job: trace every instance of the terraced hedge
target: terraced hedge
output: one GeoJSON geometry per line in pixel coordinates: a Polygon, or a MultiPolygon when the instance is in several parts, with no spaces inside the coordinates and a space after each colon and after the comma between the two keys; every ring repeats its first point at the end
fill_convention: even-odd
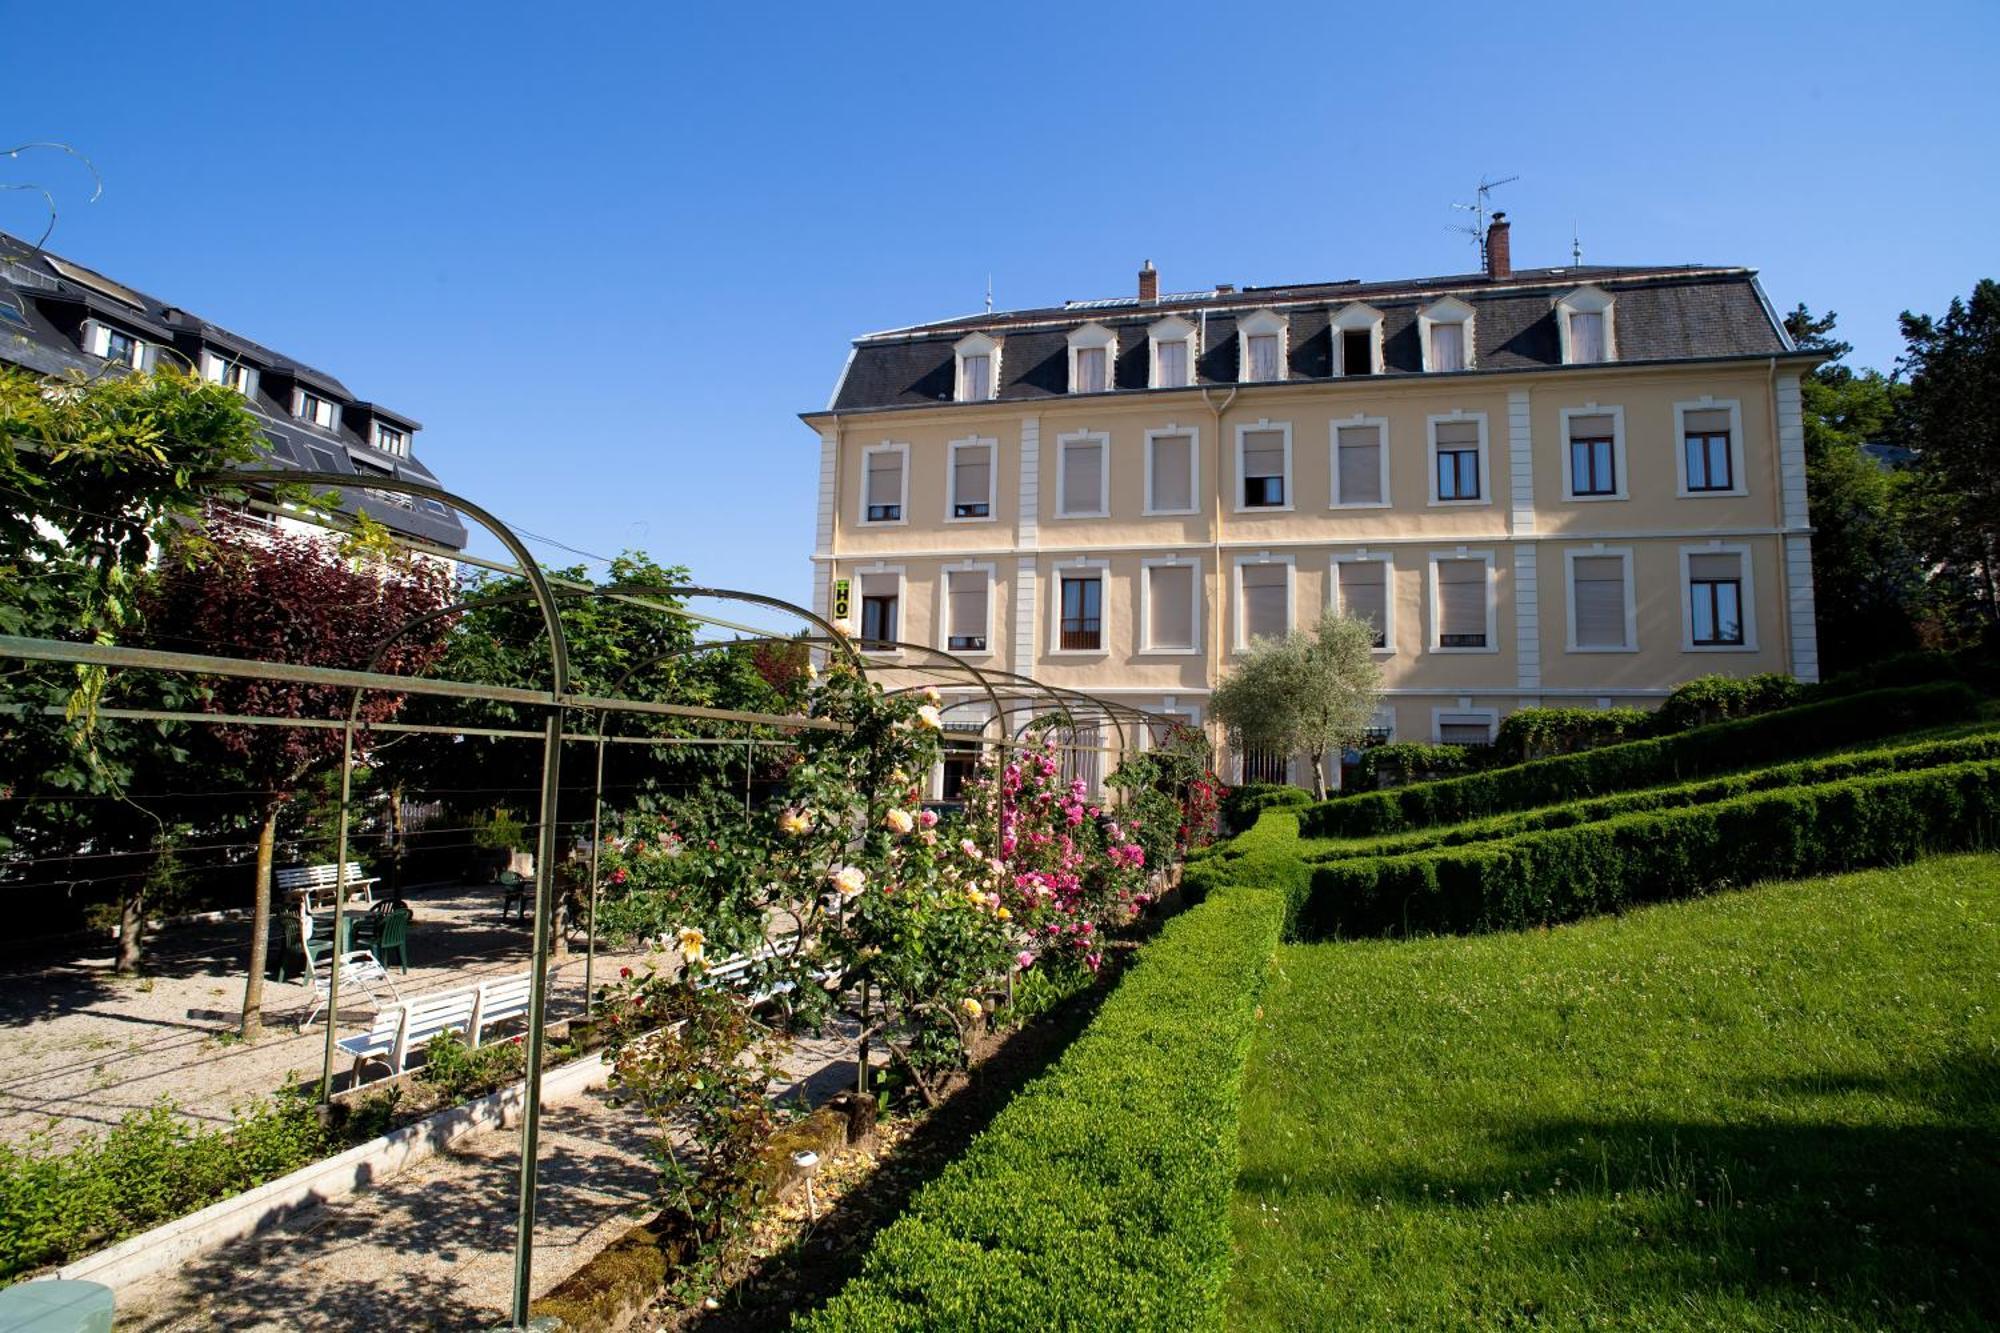
{"type": "Polygon", "coordinates": [[[860,1273],[824,1308],[795,1320],[794,1327],[822,1333],[880,1333],[884,1330],[1220,1329],[1230,1259],[1229,1205],[1236,1172],[1238,1103],[1255,1011],[1280,931],[1282,904],[1276,894],[1234,887],[1209,898],[1169,924],[1054,1068],[1018,1094],[958,1160],[916,1196],[907,1212],[877,1238],[860,1273]]]}
{"type": "Polygon", "coordinates": [[[1666,784],[1793,759],[1837,746],[1873,741],[1902,732],[1976,716],[1983,700],[1977,691],[1958,681],[1860,693],[1654,739],[1633,742],[1392,790],[1351,795],[1307,806],[1300,814],[1300,830],[1306,837],[1362,837],[1430,825],[1455,824],[1489,815],[1666,784]]]}

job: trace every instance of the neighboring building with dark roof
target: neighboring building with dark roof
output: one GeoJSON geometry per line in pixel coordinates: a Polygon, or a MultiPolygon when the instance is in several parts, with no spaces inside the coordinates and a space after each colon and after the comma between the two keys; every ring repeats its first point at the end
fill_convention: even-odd
{"type": "MultiPolygon", "coordinates": [[[[1163,294],[1148,263],[1135,296],[949,319],[858,337],[826,410],[804,414],[822,444],[815,594],[823,612],[846,596],[857,634],[941,647],[970,661],[1206,722],[1206,696],[1252,638],[1308,626],[1329,606],[1374,622],[1388,695],[1376,732],[1406,740],[1483,740],[1519,706],[1654,704],[1687,678],[1714,671],[1818,676],[1798,378],[1818,357],[1795,350],[1751,269],[1722,266],[1511,268],[1509,226],[1501,214],[1486,236],[1484,272],[1411,281],[1315,283],[1163,294]]],[[[1295,758],[1250,755],[1237,774],[1310,781],[1295,758]]],[[[955,697],[952,720],[977,722],[981,706],[972,691],[955,697]]]]}
{"type": "Polygon", "coordinates": [[[45,375],[102,374],[107,364],[150,370],[164,359],[239,390],[264,426],[270,461],[290,470],[354,475],[354,485],[340,489],[343,508],[364,513],[403,535],[454,553],[465,547],[468,533],[456,513],[437,501],[407,497],[369,485],[370,477],[400,477],[437,485],[435,476],[414,455],[414,439],[421,426],[413,417],[358,398],[336,378],[8,234],[0,232],[0,360],[45,375]]]}

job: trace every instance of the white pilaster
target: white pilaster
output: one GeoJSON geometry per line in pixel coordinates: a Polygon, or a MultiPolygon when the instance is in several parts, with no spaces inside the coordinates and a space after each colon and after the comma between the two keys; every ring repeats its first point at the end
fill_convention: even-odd
{"type": "Polygon", "coordinates": [[[1805,529],[1809,523],[1801,393],[1798,373],[1779,375],[1776,386],[1778,438],[1783,525],[1788,529],[1805,529]]]}
{"type": "Polygon", "coordinates": [[[1536,530],[1534,500],[1533,458],[1530,420],[1530,395],[1525,389],[1508,393],[1508,450],[1510,477],[1510,531],[1518,536],[1532,536],[1536,530]]]}
{"type": "Polygon", "coordinates": [[[1783,539],[1784,551],[1786,603],[1791,647],[1791,674],[1801,681],[1811,682],[1819,680],[1819,667],[1810,537],[1806,535],[1788,535],[1783,539]]]}
{"type": "Polygon", "coordinates": [[[1525,691],[1540,690],[1541,634],[1539,622],[1539,604],[1537,548],[1534,543],[1516,543],[1513,548],[1514,567],[1512,583],[1515,607],[1517,674],[1517,687],[1525,691]]]}
{"type": "Polygon", "coordinates": [[[1039,522],[1039,416],[1027,415],[1021,421],[1021,467],[1017,501],[1017,549],[1020,553],[1016,566],[1014,645],[1011,669],[1017,673],[1032,675],[1034,670],[1037,573],[1037,561],[1034,552],[1038,544],[1039,522]]]}
{"type": "MultiPolygon", "coordinates": [[[[832,555],[835,518],[838,495],[838,437],[836,429],[829,425],[820,431],[821,447],[819,488],[815,546],[815,553],[824,556],[832,555]]],[[[815,561],[814,596],[813,610],[823,618],[829,614],[832,573],[831,560],[815,561]]]]}

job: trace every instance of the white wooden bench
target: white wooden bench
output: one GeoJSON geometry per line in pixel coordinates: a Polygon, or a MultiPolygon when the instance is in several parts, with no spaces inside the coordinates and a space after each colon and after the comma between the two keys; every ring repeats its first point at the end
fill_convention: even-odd
{"type": "MultiPolygon", "coordinates": [[[[388,973],[369,950],[349,950],[339,956],[339,985],[343,999],[358,991],[379,1004],[375,985],[387,986],[392,997],[399,998],[388,973]]],[[[298,1030],[303,1031],[326,1007],[329,998],[333,964],[331,949],[312,960],[308,977],[314,1001],[298,1030]]],[[[338,1021],[335,1014],[329,1021],[338,1021]]]]}
{"type": "MultiPolygon", "coordinates": [[[[315,865],[280,869],[275,872],[276,886],[285,893],[299,896],[307,914],[332,910],[340,876],[340,868],[335,862],[315,865]]],[[[365,905],[373,905],[372,888],[379,878],[366,876],[361,862],[348,861],[346,873],[346,882],[351,899],[357,897],[365,905]]]]}
{"type": "Polygon", "coordinates": [[[468,1046],[479,1047],[485,1032],[505,1022],[528,1015],[533,973],[525,972],[454,989],[415,997],[378,1010],[370,1031],[338,1041],[339,1048],[353,1056],[357,1082],[363,1065],[372,1061],[386,1064],[391,1075],[403,1073],[412,1054],[423,1050],[432,1038],[448,1031],[464,1034],[468,1046]]]}
{"type": "MultiPolygon", "coordinates": [[[[745,1007],[754,1009],[792,992],[797,985],[789,980],[753,987],[751,972],[759,964],[791,955],[797,948],[797,937],[789,936],[780,941],[749,952],[732,956],[708,968],[695,983],[697,989],[726,989],[734,993],[745,1007]]],[[[823,968],[814,973],[814,980],[824,983],[839,975],[836,968],[823,968]]]]}

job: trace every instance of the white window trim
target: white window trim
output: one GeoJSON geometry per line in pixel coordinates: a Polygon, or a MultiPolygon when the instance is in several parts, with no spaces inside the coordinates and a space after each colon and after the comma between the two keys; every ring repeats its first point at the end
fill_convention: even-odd
{"type": "Polygon", "coordinates": [[[1477,369],[1475,332],[1476,311],[1470,304],[1453,297],[1445,297],[1421,309],[1418,314],[1418,328],[1422,371],[1433,374],[1431,351],[1431,328],[1437,324],[1459,323],[1463,325],[1464,370],[1477,369]]]}
{"type": "Polygon", "coordinates": [[[1200,514],[1201,492],[1199,481],[1201,444],[1199,426],[1182,427],[1170,421],[1166,426],[1145,430],[1143,514],[1147,516],[1178,515],[1200,514]],[[1159,438],[1183,436],[1190,438],[1189,463],[1189,485],[1190,507],[1177,509],[1154,508],[1153,504],[1154,486],[1154,441],[1159,438]]]}
{"type": "Polygon", "coordinates": [[[338,433],[342,420],[342,405],[336,400],[316,390],[295,386],[292,403],[292,417],[302,423],[332,433],[338,433]],[[314,419],[305,415],[305,399],[308,395],[327,404],[331,410],[329,424],[322,425],[314,419]]]}
{"type": "Polygon", "coordinates": [[[999,465],[999,444],[996,437],[967,436],[948,442],[944,522],[953,524],[997,523],[997,496],[999,465]],[[989,449],[988,490],[985,500],[988,510],[987,516],[956,517],[953,511],[960,502],[973,502],[977,497],[959,497],[955,491],[957,476],[956,456],[960,449],[982,447],[989,449]]]}
{"type": "Polygon", "coordinates": [[[961,403],[972,402],[990,402],[996,399],[999,385],[1002,345],[999,341],[984,333],[972,333],[954,344],[954,400],[961,403]],[[966,379],[966,358],[982,354],[988,358],[988,379],[987,392],[983,398],[968,397],[966,379]]]}
{"type": "Polygon", "coordinates": [[[1239,514],[1264,514],[1294,511],[1296,496],[1293,474],[1292,439],[1292,426],[1289,421],[1275,422],[1261,418],[1257,422],[1240,424],[1235,429],[1235,486],[1232,494],[1233,512],[1239,514]],[[1245,435],[1251,432],[1264,432],[1273,430],[1282,432],[1284,453],[1284,483],[1285,503],[1278,506],[1248,506],[1243,503],[1244,461],[1245,435]]]}
{"type": "Polygon", "coordinates": [[[1239,383],[1278,383],[1288,379],[1289,340],[1288,321],[1270,309],[1258,309],[1238,320],[1236,332],[1239,357],[1239,383]],[[1252,377],[1249,339],[1253,336],[1272,335],[1278,336],[1277,376],[1271,380],[1259,380],[1252,377]]]}
{"type": "Polygon", "coordinates": [[[1683,653],[1753,653],[1758,651],[1754,570],[1751,548],[1747,543],[1715,543],[1684,545],[1679,548],[1679,578],[1681,609],[1681,645],[1683,653]],[[1737,554],[1741,565],[1740,597],[1744,642],[1739,645],[1726,644],[1698,645],[1693,641],[1693,625],[1690,571],[1690,557],[1702,554],[1737,554]]]}
{"type": "Polygon", "coordinates": [[[378,451],[393,457],[408,458],[411,450],[410,431],[402,426],[375,421],[372,425],[372,436],[371,443],[378,451]],[[398,448],[384,443],[384,431],[393,431],[402,436],[402,445],[398,448]]]}
{"type": "Polygon", "coordinates": [[[203,350],[203,376],[208,382],[234,388],[246,397],[254,397],[258,386],[258,369],[240,358],[226,357],[212,350],[203,350]],[[231,383],[229,373],[233,369],[240,369],[244,377],[241,387],[231,383]]]}
{"type": "MultiPolygon", "coordinates": [[[[865,591],[863,580],[868,577],[891,574],[896,581],[897,621],[897,641],[908,641],[908,587],[907,566],[876,563],[852,568],[847,575],[852,581],[854,628],[853,639],[857,647],[864,641],[862,631],[862,608],[865,591]]],[[[907,652],[899,648],[891,650],[865,650],[868,660],[902,660],[907,652]]]]}
{"type": "Polygon", "coordinates": [[[1202,652],[1202,608],[1204,580],[1199,559],[1187,556],[1166,556],[1141,559],[1140,581],[1139,653],[1150,656],[1200,656],[1202,652]],[[1193,647],[1156,647],[1151,640],[1151,609],[1153,597],[1149,571],[1159,567],[1186,567],[1192,569],[1190,622],[1193,647]]]}
{"type": "Polygon", "coordinates": [[[1608,364],[1618,360],[1615,326],[1615,299],[1596,286],[1586,286],[1577,289],[1558,299],[1555,305],[1562,364],[1608,364]],[[1576,362],[1573,358],[1570,319],[1573,314],[1592,313],[1603,315],[1605,354],[1602,362],[1576,362]]]}
{"type": "Polygon", "coordinates": [[[1398,724],[1396,708],[1389,703],[1377,707],[1372,713],[1368,726],[1373,729],[1385,729],[1389,735],[1384,743],[1395,743],[1397,739],[1398,724]]]}
{"type": "Polygon", "coordinates": [[[1109,610],[1111,605],[1110,561],[1101,559],[1076,558],[1054,562],[1049,573],[1047,596],[1049,611],[1048,638],[1044,656],[1074,659],[1102,658],[1110,655],[1110,640],[1109,610]],[[1061,649],[1062,597],[1062,580],[1065,575],[1095,572],[1100,580],[1100,647],[1096,649],[1061,649]]]}
{"type": "Polygon", "coordinates": [[[1078,387],[1078,355],[1081,350],[1101,348],[1105,353],[1105,384],[1103,389],[1088,392],[1111,392],[1115,390],[1116,363],[1118,348],[1117,334],[1102,324],[1091,322],[1071,331],[1068,336],[1067,363],[1068,368],[1067,391],[1072,394],[1087,392],[1078,387]]]}
{"type": "Polygon", "coordinates": [[[910,489],[910,465],[911,447],[908,443],[884,440],[876,444],[864,446],[860,453],[861,470],[856,518],[858,525],[871,528],[879,528],[908,525],[910,519],[909,495],[910,489]],[[899,518],[871,520],[867,517],[869,502],[868,480],[870,459],[874,454],[892,452],[901,454],[899,518]]]}
{"type": "Polygon", "coordinates": [[[1459,547],[1449,550],[1434,550],[1428,553],[1426,573],[1427,616],[1426,651],[1440,654],[1496,654],[1500,651],[1497,633],[1497,587],[1495,575],[1495,553],[1491,550],[1476,550],[1459,547]],[[1438,566],[1440,561],[1481,560],[1486,564],[1486,645],[1482,647],[1445,647],[1440,644],[1442,620],[1439,593],[1438,566]]]}
{"type": "Polygon", "coordinates": [[[1233,618],[1232,651],[1238,655],[1248,650],[1247,620],[1242,571],[1246,566],[1280,564],[1286,568],[1286,599],[1285,632],[1289,634],[1296,625],[1296,557],[1292,555],[1272,555],[1268,551],[1252,555],[1234,557],[1231,578],[1233,618]]]}
{"type": "Polygon", "coordinates": [[[1345,608],[1341,606],[1339,592],[1339,566],[1343,564],[1371,562],[1384,564],[1385,614],[1384,632],[1385,646],[1371,649],[1372,655],[1379,657],[1394,656],[1397,650],[1396,569],[1393,553],[1359,548],[1350,552],[1336,552],[1330,560],[1327,597],[1327,607],[1345,615],[1345,608]]]}
{"type": "Polygon", "coordinates": [[[1334,315],[1330,323],[1333,334],[1332,357],[1333,374],[1338,378],[1359,374],[1380,375],[1384,369],[1382,350],[1384,317],[1381,311],[1364,303],[1356,302],[1344,307],[1334,315]],[[1366,372],[1357,372],[1346,366],[1343,334],[1363,330],[1369,332],[1372,364],[1366,372]]]}
{"type": "Polygon", "coordinates": [[[1177,316],[1168,316],[1151,325],[1148,332],[1149,348],[1149,386],[1153,388],[1193,388],[1198,381],[1197,364],[1198,359],[1197,330],[1193,323],[1177,316]],[[1187,349],[1188,382],[1182,385],[1164,385],[1161,381],[1159,348],[1169,343],[1184,343],[1187,349]]]}
{"type": "Polygon", "coordinates": [[[935,642],[943,650],[961,658],[982,659],[993,657],[996,653],[995,629],[998,577],[996,563],[967,560],[940,566],[937,597],[937,636],[935,642]],[[984,637],[987,647],[982,650],[950,648],[950,575],[983,572],[986,582],[986,620],[984,637]]]}
{"type": "Polygon", "coordinates": [[[1623,501],[1629,499],[1629,482],[1626,461],[1626,433],[1624,408],[1617,405],[1607,406],[1589,402],[1579,407],[1564,407],[1559,410],[1559,433],[1563,495],[1564,501],[1584,503],[1607,501],[1623,501]],[[1569,423],[1573,418],[1594,415],[1609,415],[1613,421],[1613,465],[1616,483],[1614,492],[1607,494],[1578,494],[1575,490],[1569,423]]]}
{"type": "Polygon", "coordinates": [[[1694,500],[1747,496],[1741,401],[1737,399],[1719,399],[1706,395],[1697,400],[1677,402],[1673,405],[1674,433],[1673,443],[1676,461],[1677,498],[1694,500]],[[1690,490],[1687,468],[1685,417],[1689,412],[1726,409],[1730,412],[1730,450],[1733,487],[1725,490],[1690,490]]]}
{"type": "Polygon", "coordinates": [[[1060,519],[1103,518],[1110,516],[1110,470],[1111,438],[1108,432],[1082,430],[1059,435],[1056,442],[1056,482],[1057,504],[1053,517],[1060,519]],[[1091,511],[1073,510],[1068,504],[1066,454],[1071,445],[1094,444],[1099,445],[1100,469],[1100,508],[1091,511]]]}
{"type": "Polygon", "coordinates": [[[87,341],[87,350],[94,356],[134,370],[145,370],[157,356],[153,345],[138,335],[90,318],[84,325],[87,341]],[[113,359],[110,354],[110,338],[114,332],[131,340],[133,349],[131,360],[113,359]]]}
{"type": "Polygon", "coordinates": [[[1587,547],[1573,547],[1564,549],[1564,590],[1567,629],[1566,652],[1573,654],[1631,654],[1639,651],[1634,573],[1635,556],[1632,547],[1606,547],[1600,543],[1587,547]],[[1578,641],[1574,565],[1577,558],[1614,557],[1622,560],[1625,646],[1580,645],[1578,641]]]}
{"type": "Polygon", "coordinates": [[[1391,508],[1389,428],[1389,418],[1357,414],[1350,417],[1331,421],[1329,425],[1330,508],[1339,509],[1391,508]],[[1379,444],[1379,475],[1381,479],[1381,499],[1377,501],[1344,501],[1340,494],[1339,434],[1341,427],[1364,427],[1370,425],[1377,427],[1379,444]]]}
{"type": "MultiPolygon", "coordinates": [[[[1198,732],[1203,729],[1202,710],[1198,704],[1180,702],[1176,696],[1164,696],[1168,701],[1160,706],[1146,709],[1153,717],[1163,717],[1178,721],[1198,732]]],[[[1150,724],[1141,724],[1139,728],[1139,750],[1149,751],[1154,747],[1153,728],[1150,724]]]]}
{"type": "Polygon", "coordinates": [[[1489,506],[1494,505],[1494,479],[1489,458],[1489,434],[1486,414],[1455,410],[1449,413],[1428,416],[1425,423],[1428,442],[1427,467],[1428,477],[1427,484],[1428,504],[1432,507],[1466,507],[1489,506]],[[1437,429],[1440,424],[1476,421],[1478,432],[1477,453],[1481,484],[1481,496],[1477,499],[1440,499],[1436,462],[1439,451],[1437,429]]]}
{"type": "Polygon", "coordinates": [[[1484,717],[1488,726],[1488,744],[1492,742],[1496,735],[1500,712],[1494,708],[1450,707],[1433,707],[1431,711],[1432,725],[1432,743],[1442,744],[1442,720],[1448,715],[1456,719],[1476,717],[1484,717]]]}

